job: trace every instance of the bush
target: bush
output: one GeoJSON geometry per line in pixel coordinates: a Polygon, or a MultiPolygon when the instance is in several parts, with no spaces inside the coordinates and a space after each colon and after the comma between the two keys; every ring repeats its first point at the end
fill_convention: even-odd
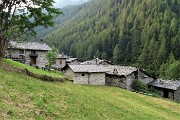
{"type": "Polygon", "coordinates": [[[146,94],[151,94],[151,96],[156,97],[160,97],[157,93],[157,92],[154,88],[150,87],[152,88],[148,88],[148,85],[144,84],[142,81],[138,80],[134,80],[132,83],[132,89],[139,92],[148,93],[146,94]]]}
{"type": "Polygon", "coordinates": [[[180,71],[180,61],[176,61],[176,62],[170,65],[165,72],[165,75],[167,79],[169,79],[180,80],[180,73],[179,75],[180,71]]]}
{"type": "Polygon", "coordinates": [[[147,85],[142,82],[143,81],[138,80],[134,80],[132,83],[132,89],[136,90],[134,91],[142,92],[146,92],[147,93],[148,92],[148,88],[147,85]]]}

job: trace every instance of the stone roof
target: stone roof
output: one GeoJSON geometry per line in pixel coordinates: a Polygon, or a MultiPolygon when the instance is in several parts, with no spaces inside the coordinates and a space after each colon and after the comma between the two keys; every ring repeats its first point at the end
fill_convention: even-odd
{"type": "Polygon", "coordinates": [[[65,59],[67,60],[65,61],[69,63],[74,61],[75,60],[79,60],[76,58],[67,58],[69,59],[65,59]]]}
{"type": "Polygon", "coordinates": [[[158,79],[156,80],[155,80],[149,83],[148,85],[150,85],[156,87],[169,89],[173,90],[177,90],[180,86],[180,81],[176,80],[177,81],[171,80],[164,80],[158,79]]]}
{"type": "Polygon", "coordinates": [[[124,66],[112,65],[68,65],[73,71],[74,72],[104,72],[111,75],[115,75],[122,76],[122,75],[126,76],[137,70],[137,68],[128,66],[124,66]]]}
{"type": "Polygon", "coordinates": [[[68,65],[73,71],[73,72],[77,73],[81,72],[80,73],[88,72],[86,73],[102,73],[105,72],[103,73],[108,72],[108,69],[105,67],[101,65],[68,65]]]}
{"type": "Polygon", "coordinates": [[[10,41],[9,44],[8,48],[19,49],[34,50],[52,50],[46,43],[38,42],[22,42],[10,41]]]}
{"type": "Polygon", "coordinates": [[[112,65],[112,63],[111,62],[106,60],[102,60],[98,58],[90,60],[80,63],[83,65],[90,65],[103,64],[106,62],[108,64],[112,65]]]}
{"type": "Polygon", "coordinates": [[[109,72],[107,72],[107,74],[114,75],[122,76],[122,75],[126,76],[136,71],[138,69],[135,67],[125,66],[111,65],[107,65],[109,66],[105,66],[108,68],[109,72]]]}
{"type": "Polygon", "coordinates": [[[64,59],[66,59],[71,58],[66,55],[62,54],[58,54],[57,57],[57,58],[61,59],[59,58],[64,59]]]}

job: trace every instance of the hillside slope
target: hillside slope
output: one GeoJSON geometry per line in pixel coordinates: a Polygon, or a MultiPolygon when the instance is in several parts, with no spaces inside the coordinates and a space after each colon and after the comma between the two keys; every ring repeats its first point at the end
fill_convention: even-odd
{"type": "Polygon", "coordinates": [[[56,47],[60,49],[60,51],[83,60],[91,59],[95,56],[98,56],[99,58],[111,60],[116,64],[134,64],[143,68],[154,74],[159,74],[159,69],[162,64],[167,61],[171,54],[176,60],[180,60],[180,5],[180,1],[176,0],[102,0],[91,0],[91,1],[82,6],[82,7],[73,17],[69,19],[61,26],[45,36],[44,39],[51,45],[56,45],[56,47]]]}
{"type": "Polygon", "coordinates": [[[180,104],[170,101],[162,99],[156,98],[134,93],[121,89],[113,87],[101,86],[88,86],[78,85],[68,82],[63,83],[55,82],[44,82],[40,80],[25,76],[25,75],[7,71],[1,66],[0,67],[0,118],[5,119],[69,119],[116,119],[137,120],[141,119],[164,120],[164,119],[171,120],[180,120],[180,104]]]}
{"type": "Polygon", "coordinates": [[[40,26],[35,28],[36,36],[33,38],[31,37],[27,39],[31,40],[40,41],[40,39],[41,39],[48,34],[57,29],[58,29],[70,19],[74,17],[81,9],[83,5],[73,5],[75,6],[70,6],[66,7],[61,10],[64,13],[61,15],[59,15],[54,18],[54,25],[55,26],[46,28],[42,26],[40,26]]]}

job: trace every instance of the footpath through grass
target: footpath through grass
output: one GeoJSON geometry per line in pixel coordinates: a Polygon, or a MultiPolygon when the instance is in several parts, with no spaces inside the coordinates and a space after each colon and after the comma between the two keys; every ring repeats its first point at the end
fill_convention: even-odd
{"type": "Polygon", "coordinates": [[[46,82],[26,76],[22,74],[6,71],[0,67],[0,119],[34,119],[41,120],[64,119],[86,119],[103,120],[108,119],[115,120],[113,119],[126,120],[180,120],[180,104],[167,100],[155,98],[139,94],[134,93],[121,89],[113,87],[101,86],[88,86],[78,85],[68,82],[63,83],[55,82],[46,82]]]}
{"type": "Polygon", "coordinates": [[[34,67],[23,64],[9,59],[3,59],[3,61],[9,65],[23,69],[25,69],[29,70],[29,71],[34,73],[37,74],[45,75],[57,77],[62,77],[63,75],[63,73],[58,71],[56,73],[51,71],[52,72],[47,71],[46,69],[46,71],[39,69],[38,69],[34,67]]]}

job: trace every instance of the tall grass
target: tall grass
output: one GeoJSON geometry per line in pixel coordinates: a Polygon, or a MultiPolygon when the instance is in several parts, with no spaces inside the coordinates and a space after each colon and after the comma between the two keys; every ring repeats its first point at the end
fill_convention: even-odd
{"type": "Polygon", "coordinates": [[[0,68],[0,118],[5,119],[40,119],[44,120],[61,119],[87,119],[102,120],[106,119],[139,120],[180,120],[180,104],[174,102],[169,100],[150,97],[139,94],[134,93],[121,89],[115,87],[101,86],[93,86],[77,85],[70,82],[61,83],[57,82],[46,82],[36,79],[31,78],[21,74],[10,72],[0,68]]]}

